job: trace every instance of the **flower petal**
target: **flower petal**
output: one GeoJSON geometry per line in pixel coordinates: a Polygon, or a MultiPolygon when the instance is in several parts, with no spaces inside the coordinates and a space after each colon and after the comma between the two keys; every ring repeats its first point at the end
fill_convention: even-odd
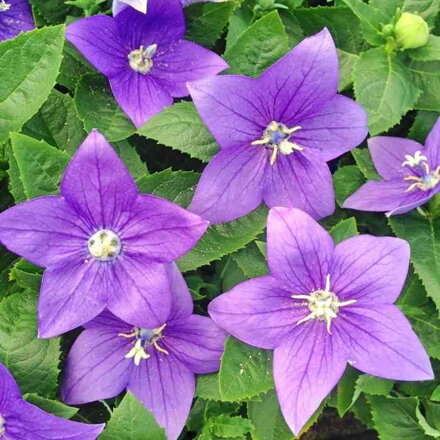
{"type": "Polygon", "coordinates": [[[431,169],[435,170],[436,168],[440,166],[440,118],[438,118],[434,126],[428,136],[425,143],[425,154],[427,154],[428,159],[431,169]]]}
{"type": "Polygon", "coordinates": [[[392,304],[400,294],[406,279],[409,264],[410,250],[408,243],[401,239],[390,237],[376,237],[368,235],[362,235],[347,239],[337,245],[334,252],[330,267],[331,283],[331,290],[342,300],[356,299],[359,304],[392,304]]]}
{"type": "Polygon", "coordinates": [[[173,99],[162,83],[150,75],[143,75],[134,71],[127,71],[119,75],[110,79],[110,84],[114,95],[118,103],[122,109],[138,128],[147,122],[151,117],[160,112],[166,107],[173,103],[173,99]]]}
{"type": "Polygon", "coordinates": [[[395,380],[407,380],[412,381],[429,380],[434,378],[429,359],[422,345],[412,329],[408,321],[396,306],[383,304],[378,307],[371,306],[367,307],[355,304],[343,314],[343,324],[337,324],[350,358],[350,363],[356,368],[368,374],[395,380]]]}
{"type": "Polygon", "coordinates": [[[5,440],[11,439],[28,440],[95,440],[104,429],[105,424],[88,424],[71,421],[45,412],[39,408],[24,401],[20,401],[18,405],[13,409],[13,413],[6,424],[5,440]]]}
{"type": "Polygon", "coordinates": [[[338,57],[332,37],[328,30],[324,30],[302,41],[282,58],[266,70],[258,80],[259,89],[270,102],[267,106],[271,109],[272,120],[291,126],[297,125],[304,118],[336,95],[338,84],[338,57]]]}
{"type": "Polygon", "coordinates": [[[44,273],[41,288],[38,308],[39,328],[39,338],[46,338],[54,337],[83,325],[102,312],[105,306],[107,293],[110,286],[108,274],[109,264],[97,262],[85,262],[84,258],[78,258],[77,260],[55,268],[49,268],[44,273]]]}
{"type": "Polygon", "coordinates": [[[303,154],[299,152],[295,152],[289,155],[278,154],[275,164],[272,166],[268,166],[265,178],[263,195],[265,203],[270,207],[276,207],[278,206],[299,208],[306,212],[316,219],[320,219],[334,213],[335,207],[334,193],[332,179],[330,171],[325,162],[311,154],[303,154]]]}
{"type": "Polygon", "coordinates": [[[4,365],[0,361],[0,413],[5,416],[8,410],[12,408],[14,402],[21,398],[21,394],[18,386],[13,376],[4,365]]]}
{"type": "Polygon", "coordinates": [[[167,266],[168,277],[170,282],[170,289],[172,293],[172,309],[168,321],[175,321],[186,320],[193,312],[194,307],[191,293],[190,292],[185,280],[180,271],[175,263],[173,263],[167,266]]]}
{"type": "Polygon", "coordinates": [[[315,321],[307,324],[298,326],[294,333],[274,351],[274,379],[279,402],[284,418],[293,432],[297,437],[307,421],[338,382],[344,371],[346,364],[346,357],[338,335],[335,330],[331,336],[326,332],[326,326],[321,322],[315,321]]]}
{"type": "Polygon", "coordinates": [[[113,18],[102,15],[96,15],[89,17],[80,19],[67,26],[66,35],[66,39],[75,46],[88,61],[99,71],[108,77],[111,77],[129,69],[127,54],[124,50],[123,45],[116,22],[113,18]]]}
{"type": "Polygon", "coordinates": [[[214,372],[219,370],[220,364],[220,359],[223,352],[226,333],[222,330],[209,318],[204,316],[192,315],[186,321],[181,320],[178,322],[170,322],[165,331],[165,337],[163,341],[163,345],[168,351],[173,353],[191,372],[198,374],[205,374],[214,372]]]}
{"type": "Polygon", "coordinates": [[[76,257],[80,254],[85,252],[90,230],[78,217],[76,211],[60,196],[48,196],[34,199],[7,209],[0,214],[0,240],[4,246],[35,264],[43,267],[56,264],[76,257]]]}
{"type": "Polygon", "coordinates": [[[138,327],[151,329],[159,327],[167,321],[171,310],[172,297],[168,278],[167,267],[161,264],[147,262],[124,255],[117,260],[117,264],[111,266],[112,274],[107,305],[110,311],[124,321],[138,327]]]}
{"type": "Polygon", "coordinates": [[[185,82],[198,80],[206,77],[215,75],[228,67],[227,63],[219,56],[215,53],[193,42],[181,40],[170,46],[168,50],[162,54],[158,53],[154,60],[154,66],[150,74],[159,79],[168,91],[174,97],[184,97],[190,94],[185,82]]]}
{"type": "Polygon", "coordinates": [[[124,332],[119,326],[104,326],[88,329],[82,332],[73,345],[67,358],[62,387],[62,397],[64,402],[72,405],[81,404],[114,397],[121,393],[128,385],[130,374],[134,365],[132,359],[126,359],[125,355],[131,350],[133,339],[118,336],[118,332],[130,334],[131,327],[127,324],[124,332]]]}
{"type": "Polygon", "coordinates": [[[132,50],[139,49],[142,44],[145,48],[152,44],[158,44],[158,51],[183,37],[185,32],[185,23],[182,6],[179,0],[148,0],[148,13],[144,14],[132,8],[126,8],[115,17],[115,21],[118,27],[121,37],[125,43],[124,47],[128,48],[126,56],[132,50]]]}
{"type": "Polygon", "coordinates": [[[243,216],[259,206],[262,201],[263,180],[267,161],[267,155],[264,148],[246,146],[231,150],[222,151],[213,158],[205,169],[199,182],[193,199],[189,208],[193,212],[214,223],[230,221],[243,216]]]}
{"type": "Polygon", "coordinates": [[[366,112],[361,106],[354,101],[342,95],[336,95],[322,106],[318,111],[308,115],[299,122],[301,129],[292,135],[290,140],[298,144],[307,149],[311,148],[315,154],[317,154],[321,160],[328,161],[337,157],[352,149],[358,145],[364,140],[368,133],[366,112]]]}
{"type": "Polygon", "coordinates": [[[254,79],[242,76],[221,75],[189,83],[188,88],[201,118],[215,138],[221,149],[236,149],[241,147],[261,138],[268,124],[272,121],[271,116],[265,109],[265,105],[258,82],[254,79]]]}
{"type": "Polygon", "coordinates": [[[411,182],[405,181],[401,179],[396,179],[389,181],[370,181],[362,186],[344,202],[343,208],[354,209],[364,211],[383,212],[387,211],[387,216],[395,214],[401,214],[407,212],[424,203],[432,196],[433,191],[428,191],[417,190],[406,192],[411,182]]]}
{"type": "Polygon", "coordinates": [[[134,257],[142,256],[155,262],[168,263],[177,259],[194,247],[208,227],[208,222],[196,215],[169,201],[150,195],[140,195],[137,199],[125,224],[121,226],[120,236],[124,247],[124,253],[134,257]]]}
{"type": "Polygon", "coordinates": [[[291,294],[309,294],[312,290],[319,289],[324,287],[334,249],[334,243],[329,233],[307,214],[299,209],[291,208],[274,208],[270,210],[268,221],[268,263],[271,275],[280,280],[290,287],[291,294]]]}
{"type": "Polygon", "coordinates": [[[112,8],[112,12],[113,16],[115,16],[124,9],[130,6],[137,10],[138,11],[145,14],[147,13],[147,4],[148,0],[113,0],[112,8]]]}
{"type": "Polygon", "coordinates": [[[155,418],[160,425],[165,428],[168,440],[176,440],[183,429],[189,414],[195,390],[195,381],[194,374],[181,364],[179,360],[171,353],[168,356],[153,350],[150,351],[151,357],[145,361],[141,362],[140,366],[134,369],[128,389],[144,404],[146,408],[152,412],[155,418]]]}
{"type": "Polygon", "coordinates": [[[399,178],[400,179],[406,174],[405,169],[402,165],[405,160],[405,155],[409,155],[413,156],[418,150],[423,152],[424,147],[420,144],[412,140],[403,138],[378,136],[368,139],[368,145],[371,156],[375,166],[380,175],[385,179],[388,180],[399,178]]]}
{"type": "Polygon", "coordinates": [[[270,276],[266,276],[249,280],[239,284],[230,291],[214,299],[209,305],[209,314],[218,325],[229,333],[248,344],[262,348],[272,349],[278,346],[286,335],[289,335],[299,319],[300,310],[296,306],[295,302],[291,297],[293,292],[280,281],[270,276]]]}
{"type": "Polygon", "coordinates": [[[10,6],[9,10],[0,12],[0,41],[1,41],[13,38],[21,32],[29,31],[35,28],[34,22],[30,5],[28,0],[8,0],[7,2],[10,6]]]}
{"type": "Polygon", "coordinates": [[[110,145],[98,131],[94,130],[81,145],[71,161],[66,171],[61,184],[61,193],[82,219],[88,224],[96,229],[104,228],[117,229],[118,225],[124,224],[131,208],[138,195],[136,186],[126,167],[110,145]]]}

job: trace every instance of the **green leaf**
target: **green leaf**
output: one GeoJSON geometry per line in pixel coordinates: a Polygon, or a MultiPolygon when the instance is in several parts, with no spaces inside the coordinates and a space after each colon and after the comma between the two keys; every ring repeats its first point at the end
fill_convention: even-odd
{"type": "Polygon", "coordinates": [[[339,62],[339,82],[338,91],[340,92],[345,90],[352,86],[353,80],[353,69],[355,64],[359,57],[355,55],[339,49],[337,50],[339,62]]]}
{"type": "Polygon", "coordinates": [[[254,426],[254,430],[252,433],[253,440],[291,440],[293,435],[285,421],[280,409],[275,390],[272,390],[262,395],[261,402],[253,401],[247,402],[248,416],[254,426]]]}
{"type": "Polygon", "coordinates": [[[61,23],[65,21],[67,16],[73,11],[73,8],[65,3],[64,0],[30,0],[31,3],[35,8],[40,16],[44,19],[46,23],[51,24],[57,24],[61,23]]]}
{"type": "Polygon", "coordinates": [[[229,439],[234,438],[244,438],[244,436],[253,430],[253,426],[250,421],[239,416],[219,415],[208,420],[210,427],[211,432],[215,435],[221,438],[229,439]]]}
{"type": "Polygon", "coordinates": [[[54,89],[53,89],[47,100],[40,109],[24,126],[22,132],[27,135],[44,141],[63,150],[73,154],[84,139],[86,135],[83,129],[83,125],[77,116],[73,100],[68,94],[64,94],[54,89]]]}
{"type": "Polygon", "coordinates": [[[185,272],[190,270],[194,270],[215,260],[241,249],[247,244],[256,238],[262,232],[266,225],[267,217],[267,207],[261,206],[249,214],[234,221],[226,223],[210,226],[207,231],[197,244],[196,247],[179,259],[177,263],[181,271],[185,272]]]}
{"type": "Polygon", "coordinates": [[[355,394],[355,390],[356,382],[360,374],[355,368],[348,367],[345,372],[343,376],[339,382],[336,389],[336,408],[340,417],[343,417],[357,399],[354,398],[355,394]]]}
{"type": "Polygon", "coordinates": [[[43,141],[38,141],[30,137],[20,134],[14,133],[11,135],[12,149],[19,173],[19,178],[23,186],[24,193],[28,199],[40,196],[58,193],[61,177],[70,159],[69,155],[49,145],[43,141]]]}
{"type": "Polygon", "coordinates": [[[212,3],[192,5],[185,9],[185,14],[187,18],[187,29],[186,38],[207,47],[212,47],[220,37],[228,22],[229,18],[236,7],[235,1],[230,1],[213,4],[212,3]]]}
{"type": "Polygon", "coordinates": [[[239,36],[234,44],[226,50],[224,57],[230,67],[227,73],[242,74],[248,76],[255,77],[260,74],[288,51],[288,39],[282,22],[278,13],[274,11],[264,16],[249,27],[244,33],[239,36]]]}
{"type": "Polygon", "coordinates": [[[353,165],[341,166],[333,175],[333,180],[335,191],[336,200],[339,206],[342,206],[343,202],[361,186],[365,181],[364,177],[360,171],[356,166],[353,165]]]}
{"type": "Polygon", "coordinates": [[[418,111],[413,124],[409,132],[409,137],[417,141],[423,145],[429,133],[440,115],[438,112],[422,111],[418,111]]]}
{"type": "Polygon", "coordinates": [[[225,343],[225,347],[221,362],[219,377],[220,392],[222,400],[231,401],[239,401],[248,399],[273,388],[272,365],[272,352],[267,350],[258,349],[243,343],[230,336],[225,343]]]}
{"type": "Polygon", "coordinates": [[[432,402],[425,402],[424,406],[426,414],[426,418],[422,413],[419,406],[416,410],[416,415],[420,425],[426,434],[435,438],[440,438],[440,405],[432,402]]]}
{"type": "Polygon", "coordinates": [[[183,152],[188,154],[192,157],[207,162],[218,152],[218,147],[214,139],[202,121],[193,103],[183,101],[166,108],[160,113],[149,120],[144,126],[139,129],[139,134],[155,140],[161,144],[183,152]]]}
{"type": "Polygon", "coordinates": [[[359,169],[367,180],[381,180],[380,176],[376,170],[374,165],[370,154],[368,148],[356,148],[350,152],[353,156],[359,169]]]}
{"type": "Polygon", "coordinates": [[[11,40],[3,41],[0,46],[0,144],[6,140],[10,132],[20,130],[22,126],[31,116],[35,114],[47,98],[54,85],[60,66],[64,41],[64,26],[58,26],[39,29],[25,33],[11,40]]]}
{"type": "Polygon", "coordinates": [[[8,160],[9,167],[7,171],[8,177],[9,177],[8,188],[12,195],[16,203],[24,202],[27,198],[26,193],[25,195],[23,184],[20,178],[20,173],[17,162],[14,156],[10,142],[6,146],[6,153],[8,160]]]}
{"type": "Polygon", "coordinates": [[[16,281],[21,288],[28,289],[28,288],[36,292],[39,292],[42,276],[42,269],[34,265],[23,259],[20,259],[12,268],[10,274],[10,280],[16,281]]]}
{"type": "Polygon", "coordinates": [[[410,72],[398,56],[386,53],[383,48],[375,48],[361,54],[354,67],[353,74],[355,95],[357,100],[367,111],[369,118],[369,128],[372,136],[387,130],[399,122],[402,116],[414,107],[420,93],[419,89],[415,85],[410,72]]]}
{"type": "Polygon", "coordinates": [[[360,31],[360,23],[358,17],[347,7],[315,7],[311,8],[297,9],[292,10],[292,14],[297,18],[306,35],[310,35],[315,34],[320,31],[326,26],[333,36],[336,46],[340,49],[351,54],[356,54],[362,49],[363,43],[362,35],[360,31]]]}
{"type": "Polygon", "coordinates": [[[119,406],[113,412],[112,416],[99,440],[166,440],[166,436],[164,431],[157,423],[152,415],[136,398],[132,393],[127,392],[119,406]]]}
{"type": "Polygon", "coordinates": [[[438,402],[440,402],[440,385],[438,385],[436,389],[434,391],[431,396],[431,400],[438,402]]]}
{"type": "Polygon", "coordinates": [[[170,168],[166,170],[146,176],[138,180],[137,184],[140,192],[151,194],[167,199],[184,207],[188,206],[192,197],[200,175],[196,173],[188,171],[177,171],[173,172],[170,168]]]}
{"type": "Polygon", "coordinates": [[[41,397],[35,393],[28,393],[23,396],[26,400],[28,402],[38,407],[43,410],[56,416],[61,418],[70,419],[78,412],[78,408],[68,406],[58,401],[53,400],[41,397]]]}
{"type": "Polygon", "coordinates": [[[344,0],[345,3],[361,21],[362,26],[362,30],[364,37],[369,44],[376,46],[383,44],[384,40],[383,36],[381,35],[382,29],[382,25],[387,24],[388,18],[381,9],[375,8],[360,0],[344,0]]]}
{"type": "Polygon", "coordinates": [[[356,400],[361,393],[372,395],[376,395],[387,396],[391,391],[393,387],[394,383],[393,381],[384,379],[366,374],[362,374],[357,378],[356,382],[355,391],[353,399],[356,400]]]}
{"type": "Polygon", "coordinates": [[[255,242],[251,242],[244,248],[232,255],[232,257],[246,278],[253,278],[269,274],[268,273],[268,269],[265,257],[255,242]]]}
{"type": "Polygon", "coordinates": [[[36,294],[29,291],[25,291],[8,296],[0,302],[0,360],[14,376],[20,387],[22,393],[32,392],[44,396],[51,396],[56,389],[59,372],[58,366],[60,358],[60,339],[37,339],[37,325],[36,314],[37,298],[36,294]]]}
{"type": "Polygon", "coordinates": [[[113,142],[113,147],[127,167],[131,175],[135,180],[140,179],[148,175],[149,173],[145,163],[141,159],[138,154],[135,147],[131,145],[128,140],[124,140],[114,143],[113,142]]]}
{"type": "Polygon", "coordinates": [[[408,12],[416,13],[422,17],[430,26],[434,26],[440,10],[440,4],[439,0],[404,0],[403,11],[408,12]]]}
{"type": "Polygon", "coordinates": [[[394,216],[389,219],[389,223],[395,234],[409,242],[411,249],[411,259],[415,271],[420,278],[426,289],[427,293],[433,300],[436,305],[437,309],[440,309],[440,218],[434,219],[420,215],[418,212],[414,211],[406,215],[394,216]]]}
{"type": "Polygon", "coordinates": [[[80,119],[83,121],[85,130],[89,132],[96,127],[104,136],[110,142],[124,139],[135,133],[136,129],[134,125],[118,105],[111,91],[106,78],[101,75],[87,74],[82,77],[77,86],[74,101],[80,119]]]}
{"type": "Polygon", "coordinates": [[[198,397],[209,400],[218,401],[222,401],[222,396],[220,395],[219,382],[219,373],[211,373],[213,374],[201,375],[197,376],[196,391],[195,395],[198,397]]]}
{"type": "Polygon", "coordinates": [[[418,61],[440,61],[440,37],[434,35],[430,35],[429,39],[427,44],[417,49],[411,49],[406,52],[413,60],[418,61]]]}
{"type": "Polygon", "coordinates": [[[337,244],[344,240],[354,236],[359,235],[359,231],[358,231],[356,219],[354,217],[350,217],[341,221],[330,230],[330,234],[331,234],[336,244],[337,244]]]}
{"type": "Polygon", "coordinates": [[[417,419],[416,413],[419,403],[417,398],[394,398],[379,396],[368,396],[367,399],[371,405],[374,425],[379,434],[381,440],[429,440],[433,438],[426,436],[417,419]]]}
{"type": "Polygon", "coordinates": [[[415,108],[419,110],[436,111],[440,111],[440,96],[438,93],[440,86],[440,61],[420,62],[413,61],[409,65],[412,72],[415,85],[422,91],[421,95],[416,103],[415,108]]]}
{"type": "Polygon", "coordinates": [[[83,75],[87,73],[93,73],[95,72],[92,66],[88,63],[77,49],[70,43],[66,41],[63,53],[63,57],[60,68],[60,72],[57,79],[58,83],[68,88],[71,92],[75,91],[77,84],[83,75]]]}

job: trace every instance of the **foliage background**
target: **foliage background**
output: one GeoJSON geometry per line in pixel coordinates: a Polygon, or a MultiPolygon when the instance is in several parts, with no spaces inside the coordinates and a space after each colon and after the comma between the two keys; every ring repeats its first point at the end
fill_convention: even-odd
{"type": "MultiPolygon", "coordinates": [[[[64,41],[65,24],[85,15],[108,12],[112,4],[106,0],[30,0],[39,29],[0,44],[0,210],[30,198],[58,192],[60,179],[68,161],[86,135],[96,126],[112,143],[134,176],[141,192],[153,193],[187,207],[204,166],[219,149],[189,100],[177,102],[137,130],[117,106],[105,78],[97,73],[70,44],[64,41]]],[[[340,90],[360,102],[368,110],[370,133],[407,137],[423,142],[440,112],[440,39],[439,0],[340,0],[330,2],[313,0],[233,0],[223,3],[196,4],[186,9],[188,25],[186,37],[222,54],[231,67],[228,72],[256,76],[306,36],[328,27],[337,43],[341,66],[340,90]],[[394,21],[398,9],[418,13],[430,24],[431,34],[427,47],[401,52],[387,52],[383,26],[394,21]]],[[[131,394],[74,409],[60,403],[59,387],[66,355],[79,330],[51,340],[36,339],[36,304],[42,270],[1,248],[0,263],[0,359],[15,376],[28,401],[61,417],[90,422],[110,421],[101,439],[165,439],[153,418],[131,394]]],[[[271,352],[250,347],[229,337],[219,373],[199,377],[194,405],[182,439],[220,439],[288,440],[293,438],[280,413],[273,388],[271,352]]],[[[402,383],[375,378],[348,368],[342,380],[310,424],[317,422],[302,438],[307,439],[366,438],[426,440],[440,438],[440,387],[438,380],[421,383],[402,383]]],[[[440,204],[438,198],[421,210],[387,220],[384,215],[337,209],[334,215],[321,221],[337,241],[357,234],[394,235],[408,240],[412,249],[412,264],[407,284],[398,302],[426,347],[436,371],[440,372],[440,204]]],[[[227,224],[211,226],[196,248],[178,262],[191,289],[198,313],[206,314],[206,306],[211,299],[245,279],[265,274],[265,236],[266,208],[262,207],[243,218],[227,224]]],[[[365,144],[331,163],[338,205],[368,179],[378,179],[365,144]]]]}

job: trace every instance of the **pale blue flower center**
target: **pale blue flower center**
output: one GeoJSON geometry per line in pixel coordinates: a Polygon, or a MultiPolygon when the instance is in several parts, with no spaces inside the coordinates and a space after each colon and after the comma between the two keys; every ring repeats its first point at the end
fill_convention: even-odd
{"type": "Polygon", "coordinates": [[[417,189],[424,191],[428,191],[435,188],[440,182],[440,165],[435,170],[431,170],[427,157],[423,155],[421,151],[417,151],[413,156],[409,155],[405,155],[406,160],[402,163],[402,167],[407,168],[411,171],[411,174],[405,176],[403,180],[410,182],[409,186],[406,191],[408,192],[417,189]]]}
{"type": "Polygon", "coordinates": [[[0,2],[0,12],[4,12],[9,10],[11,6],[9,3],[7,3],[3,0],[1,1],[0,2]]]}
{"type": "Polygon", "coordinates": [[[135,71],[144,75],[148,73],[152,69],[153,65],[153,58],[157,50],[157,44],[151,44],[145,48],[141,44],[140,48],[132,51],[128,55],[128,59],[130,67],[135,71]]]}
{"type": "Polygon", "coordinates": [[[92,257],[97,260],[105,262],[115,260],[120,254],[122,247],[121,241],[118,235],[114,232],[110,230],[106,229],[101,229],[95,233],[89,238],[88,243],[88,249],[92,257]]]}

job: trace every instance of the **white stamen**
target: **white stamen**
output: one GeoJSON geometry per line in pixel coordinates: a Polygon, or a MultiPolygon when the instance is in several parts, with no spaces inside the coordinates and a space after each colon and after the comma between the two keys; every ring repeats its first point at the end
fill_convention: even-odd
{"type": "Polygon", "coordinates": [[[292,298],[297,299],[303,299],[308,300],[306,304],[310,310],[310,314],[296,322],[297,326],[313,319],[325,321],[327,332],[331,335],[331,321],[336,318],[340,308],[351,305],[357,302],[357,300],[351,300],[340,302],[338,298],[330,289],[330,277],[329,273],[326,277],[326,284],[324,290],[320,289],[312,291],[309,295],[292,295],[292,298]]]}
{"type": "Polygon", "coordinates": [[[147,360],[150,356],[147,352],[146,354],[144,347],[143,348],[141,339],[138,339],[135,344],[135,345],[125,356],[126,359],[134,358],[134,362],[136,366],[139,366],[142,359],[147,360]]]}
{"type": "Polygon", "coordinates": [[[2,436],[5,432],[5,424],[6,424],[4,419],[0,414],[0,436],[2,436]]]}
{"type": "Polygon", "coordinates": [[[4,0],[1,0],[0,3],[0,12],[4,12],[9,10],[11,6],[8,2],[7,4],[4,0]]]}
{"type": "Polygon", "coordinates": [[[133,70],[144,75],[150,71],[153,66],[153,57],[157,50],[157,44],[151,44],[145,48],[141,45],[139,49],[134,50],[129,53],[128,58],[130,66],[133,70]]]}
{"type": "Polygon", "coordinates": [[[88,243],[88,248],[91,256],[97,260],[102,261],[110,261],[116,259],[119,255],[121,251],[122,246],[121,241],[117,234],[111,230],[105,229],[101,229],[95,233],[89,238],[88,243]]]}
{"type": "Polygon", "coordinates": [[[417,166],[422,162],[427,162],[428,160],[426,156],[422,155],[422,151],[417,151],[414,155],[414,156],[409,155],[405,155],[406,160],[402,163],[402,167],[408,166],[409,167],[413,167],[417,166]]]}

